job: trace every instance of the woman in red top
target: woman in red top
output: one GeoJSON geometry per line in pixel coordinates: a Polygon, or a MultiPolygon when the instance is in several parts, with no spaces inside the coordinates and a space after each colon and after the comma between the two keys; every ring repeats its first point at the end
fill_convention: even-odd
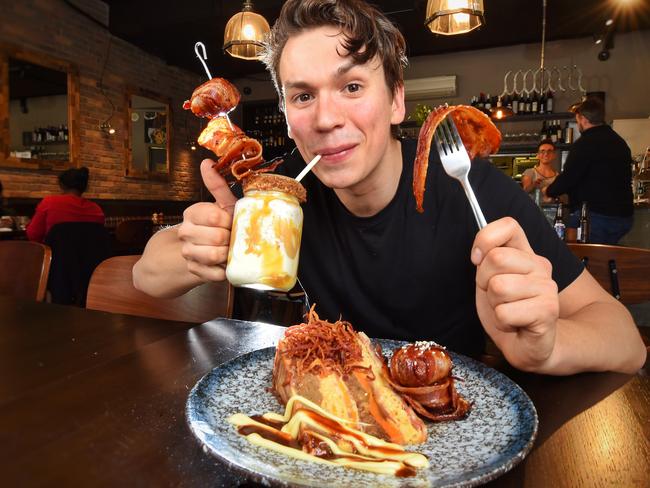
{"type": "Polygon", "coordinates": [[[52,226],[64,222],[93,222],[104,224],[105,217],[103,211],[97,204],[86,199],[81,196],[87,189],[89,174],[88,167],[68,169],[59,175],[58,179],[63,195],[46,196],[37,206],[35,214],[26,229],[29,240],[42,242],[52,226]]]}

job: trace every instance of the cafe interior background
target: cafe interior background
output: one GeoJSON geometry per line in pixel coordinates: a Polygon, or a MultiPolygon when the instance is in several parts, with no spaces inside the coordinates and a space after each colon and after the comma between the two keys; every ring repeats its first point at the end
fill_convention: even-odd
{"type": "MultiPolygon", "coordinates": [[[[243,99],[232,115],[234,122],[264,143],[266,159],[292,149],[270,80],[260,61],[237,58],[223,51],[226,22],[252,3],[227,0],[199,0],[191,2],[110,0],[0,0],[0,175],[7,205],[28,216],[42,197],[59,192],[56,176],[67,167],[88,166],[92,178],[85,196],[100,203],[109,220],[162,213],[170,224],[191,203],[209,198],[200,181],[199,162],[210,155],[195,144],[202,122],[181,108],[196,86],[206,80],[206,73],[195,51],[195,42],[204,42],[210,74],[231,80],[240,90],[243,99]]],[[[481,93],[497,96],[532,82],[542,58],[554,88],[554,113],[539,117],[512,117],[496,123],[505,135],[501,153],[492,160],[514,178],[530,163],[542,124],[572,122],[567,108],[586,92],[599,92],[605,97],[608,122],[625,137],[640,161],[650,143],[650,100],[647,89],[650,78],[650,7],[642,0],[485,0],[483,25],[469,33],[448,36],[433,33],[424,25],[429,1],[383,0],[375,2],[406,34],[410,66],[405,70],[408,120],[402,126],[405,136],[417,133],[417,110],[444,103],[465,104],[481,93]]],[[[636,225],[621,244],[650,248],[648,196],[646,183],[637,181],[636,225]]],[[[279,0],[258,0],[251,8],[272,24],[283,2],[279,0]]]]}

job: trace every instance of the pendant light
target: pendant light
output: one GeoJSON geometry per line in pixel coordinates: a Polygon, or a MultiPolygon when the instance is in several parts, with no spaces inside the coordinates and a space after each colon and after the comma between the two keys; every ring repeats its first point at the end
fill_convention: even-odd
{"type": "Polygon", "coordinates": [[[270,30],[270,26],[266,20],[262,15],[253,12],[253,5],[251,0],[244,0],[241,11],[230,18],[225,28],[223,49],[231,56],[247,60],[255,60],[259,58],[263,46],[263,42],[266,35],[270,30]]]}
{"type": "Polygon", "coordinates": [[[485,23],[484,14],[483,0],[428,0],[426,14],[425,24],[434,34],[450,35],[463,34],[471,31],[485,23]]]}

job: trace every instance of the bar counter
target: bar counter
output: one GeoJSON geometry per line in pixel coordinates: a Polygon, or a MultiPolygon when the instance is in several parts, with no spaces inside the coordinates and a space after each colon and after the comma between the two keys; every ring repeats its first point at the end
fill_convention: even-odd
{"type": "MultiPolygon", "coordinates": [[[[192,387],[202,376],[218,365],[244,353],[274,345],[285,329],[273,325],[221,319],[198,325],[107,313],[0,297],[0,479],[3,486],[223,486],[257,486],[240,473],[234,472],[204,452],[185,422],[185,403],[192,387]]],[[[539,430],[531,453],[511,471],[491,482],[488,486],[525,487],[571,486],[650,486],[648,427],[650,423],[650,382],[647,365],[636,375],[605,373],[582,374],[566,377],[549,377],[515,371],[499,357],[485,356],[481,360],[509,376],[529,394],[539,414],[539,430]]]]}

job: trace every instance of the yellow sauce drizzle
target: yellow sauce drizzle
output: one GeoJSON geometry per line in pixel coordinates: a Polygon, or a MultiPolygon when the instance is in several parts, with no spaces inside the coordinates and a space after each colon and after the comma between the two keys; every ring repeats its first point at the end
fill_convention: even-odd
{"type": "Polygon", "coordinates": [[[416,469],[426,468],[430,464],[424,455],[406,450],[400,445],[388,442],[353,428],[350,422],[333,415],[302,396],[294,395],[287,403],[284,415],[267,413],[260,418],[267,423],[261,423],[241,413],[236,413],[227,420],[237,427],[240,432],[251,432],[245,436],[249,442],[294,458],[373,472],[398,476],[413,476],[416,469]],[[320,457],[292,446],[302,438],[305,433],[321,442],[329,452],[328,457],[320,457]],[[283,443],[277,442],[271,439],[287,440],[283,443]]]}

